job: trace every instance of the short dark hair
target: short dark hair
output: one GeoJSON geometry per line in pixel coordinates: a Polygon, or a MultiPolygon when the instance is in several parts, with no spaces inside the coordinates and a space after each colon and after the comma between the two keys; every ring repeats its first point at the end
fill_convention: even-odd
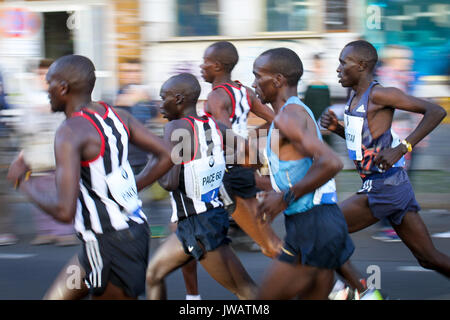
{"type": "Polygon", "coordinates": [[[363,61],[367,62],[369,68],[369,72],[373,70],[378,60],[378,56],[377,51],[373,45],[369,42],[365,40],[357,40],[349,43],[344,47],[352,47],[355,51],[359,58],[363,61]]]}
{"type": "Polygon", "coordinates": [[[225,71],[231,72],[239,60],[239,56],[236,48],[231,42],[225,41],[214,42],[209,48],[214,48],[214,55],[216,60],[221,63],[224,67],[225,71]]]}
{"type": "Polygon", "coordinates": [[[297,85],[299,81],[303,74],[303,65],[301,60],[299,56],[292,50],[287,48],[282,47],[278,48],[270,49],[262,53],[261,56],[269,56],[270,62],[270,66],[267,67],[273,72],[282,74],[287,80],[288,86],[293,86],[297,85]]]}
{"type": "Polygon", "coordinates": [[[92,93],[95,85],[96,78],[95,71],[95,67],[91,60],[85,56],[77,55],[67,55],[57,59],[51,66],[53,73],[59,78],[66,81],[71,87],[81,92],[92,93]]]}
{"type": "Polygon", "coordinates": [[[172,91],[183,94],[186,98],[188,102],[196,103],[200,95],[201,91],[201,87],[199,82],[195,76],[189,73],[183,73],[173,76],[167,80],[167,83],[171,82],[171,84],[173,87],[172,91]]]}

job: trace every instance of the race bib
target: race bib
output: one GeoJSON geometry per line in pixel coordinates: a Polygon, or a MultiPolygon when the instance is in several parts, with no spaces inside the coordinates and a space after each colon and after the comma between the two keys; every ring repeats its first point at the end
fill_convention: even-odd
{"type": "Polygon", "coordinates": [[[221,186],[225,169],[225,165],[224,161],[221,161],[216,157],[211,156],[211,157],[199,159],[194,161],[192,169],[196,174],[195,180],[194,195],[195,198],[204,202],[210,202],[215,199],[218,195],[220,186],[221,186]],[[218,161],[221,162],[216,163],[218,161]]]}
{"type": "Polygon", "coordinates": [[[344,114],[345,130],[345,138],[347,147],[350,160],[354,160],[361,161],[363,157],[361,145],[362,145],[362,133],[364,118],[344,114]]]}
{"type": "Polygon", "coordinates": [[[133,172],[128,162],[127,163],[115,170],[113,172],[106,176],[106,182],[111,194],[118,204],[120,204],[128,214],[133,214],[136,210],[140,208],[142,204],[138,197],[138,193],[136,184],[133,172]]]}
{"type": "Polygon", "coordinates": [[[336,180],[332,179],[325,184],[316,190],[314,194],[313,203],[314,205],[325,204],[333,204],[337,203],[337,197],[335,181],[336,180]]]}

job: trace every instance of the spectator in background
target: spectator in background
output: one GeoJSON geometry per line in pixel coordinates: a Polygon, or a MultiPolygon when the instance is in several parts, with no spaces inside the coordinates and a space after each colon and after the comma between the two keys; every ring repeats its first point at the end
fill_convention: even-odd
{"type": "MultiPolygon", "coordinates": [[[[26,93],[27,102],[21,134],[25,160],[31,168],[33,172],[38,172],[43,175],[48,174],[54,171],[55,165],[53,144],[55,133],[57,128],[64,119],[62,114],[52,113],[48,97],[47,84],[45,77],[50,66],[53,61],[49,59],[42,59],[33,73],[34,77],[30,87],[33,89],[26,93]]],[[[36,236],[31,242],[32,245],[55,244],[59,246],[69,246],[79,244],[73,225],[59,222],[36,206],[32,204],[31,209],[36,231],[36,236]]]]}
{"type": "Polygon", "coordinates": [[[4,85],[2,74],[0,72],[0,110],[9,109],[9,107],[6,100],[6,91],[4,85]]]}
{"type": "MultiPolygon", "coordinates": [[[[12,245],[18,242],[18,238],[12,231],[12,219],[13,221],[12,213],[8,204],[9,202],[5,201],[2,205],[0,209],[0,246],[7,245],[12,245]]],[[[7,102],[6,97],[7,96],[2,75],[0,72],[0,110],[10,109],[7,102]]],[[[9,138],[9,130],[6,125],[4,125],[3,121],[0,121],[0,132],[1,146],[3,147],[7,145],[6,140],[10,139],[9,138]]],[[[1,170],[1,176],[3,181],[5,180],[6,174],[2,168],[1,170]]],[[[2,194],[2,196],[9,196],[6,194],[2,194]]],[[[6,159],[2,159],[1,158],[2,162],[6,159]]]]}
{"type": "MultiPolygon", "coordinates": [[[[143,124],[147,124],[148,121],[158,115],[158,109],[156,105],[151,99],[146,86],[142,85],[143,80],[142,73],[142,67],[140,59],[127,59],[119,65],[119,77],[121,86],[114,102],[114,106],[118,109],[123,109],[129,112],[143,124]]],[[[131,144],[129,147],[128,159],[135,175],[136,175],[143,169],[147,162],[147,154],[137,147],[131,144]]]]}
{"type": "MultiPolygon", "coordinates": [[[[318,53],[313,56],[313,70],[314,76],[313,80],[307,87],[304,97],[303,101],[306,105],[310,107],[316,121],[317,122],[322,114],[327,108],[331,106],[331,102],[330,91],[329,87],[323,80],[325,72],[323,61],[322,53],[318,53]]],[[[331,145],[331,138],[328,132],[325,131],[323,134],[323,139],[327,144],[331,145]]]]}
{"type": "Polygon", "coordinates": [[[325,110],[331,105],[330,92],[329,87],[323,80],[324,69],[323,66],[322,53],[316,53],[313,58],[314,68],[313,70],[314,74],[314,78],[312,82],[308,85],[305,92],[304,103],[309,106],[314,115],[316,122],[325,110]]]}

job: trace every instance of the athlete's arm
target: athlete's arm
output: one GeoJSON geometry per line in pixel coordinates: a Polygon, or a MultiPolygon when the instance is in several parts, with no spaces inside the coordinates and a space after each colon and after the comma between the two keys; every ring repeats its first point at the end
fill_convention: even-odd
{"type": "Polygon", "coordinates": [[[324,112],[320,118],[320,125],[324,128],[325,128],[341,137],[345,139],[345,129],[343,125],[339,122],[337,117],[335,113],[330,109],[329,109],[325,112],[324,112]]]}
{"type": "Polygon", "coordinates": [[[218,128],[221,132],[223,139],[226,163],[236,165],[241,165],[245,167],[251,167],[258,168],[264,164],[260,161],[261,157],[258,153],[258,139],[250,136],[248,140],[236,134],[229,128],[224,124],[219,121],[216,122],[218,128]]]}
{"type": "Polygon", "coordinates": [[[257,116],[267,121],[263,124],[257,127],[256,130],[257,136],[258,138],[267,136],[268,130],[272,122],[275,117],[274,111],[266,105],[262,103],[256,95],[254,91],[247,87],[246,86],[251,105],[251,111],[257,116]]]}
{"type": "Polygon", "coordinates": [[[256,95],[254,91],[247,87],[246,87],[249,98],[251,105],[251,112],[252,112],[257,116],[265,120],[270,124],[273,120],[275,118],[275,114],[273,110],[266,105],[262,103],[258,97],[256,95]]]}
{"type": "Polygon", "coordinates": [[[76,212],[77,200],[79,193],[81,150],[88,140],[81,134],[65,123],[57,130],[55,138],[55,148],[56,168],[55,175],[43,176],[33,176],[25,181],[23,175],[28,168],[26,166],[22,156],[20,156],[12,163],[8,175],[8,179],[14,183],[17,179],[21,180],[20,186],[20,190],[28,196],[30,200],[57,220],[66,223],[72,222],[76,212]]]}
{"type": "Polygon", "coordinates": [[[128,115],[128,126],[130,134],[130,143],[134,144],[144,151],[148,152],[158,159],[157,161],[148,162],[144,169],[139,174],[136,178],[136,183],[138,191],[139,191],[155,182],[159,178],[165,174],[173,165],[173,164],[170,158],[170,146],[157,136],[151,132],[139,121],[130,115],[128,115]]]}
{"type": "MultiPolygon", "coordinates": [[[[313,163],[303,178],[290,188],[295,200],[304,195],[312,192],[327,182],[337,174],[342,169],[343,164],[338,155],[315,135],[308,132],[306,117],[309,117],[305,111],[300,111],[297,105],[288,105],[274,120],[275,127],[279,130],[281,136],[288,140],[300,154],[313,159],[313,163]]],[[[280,193],[270,192],[265,200],[260,206],[259,215],[265,213],[272,219],[287,207],[287,203],[283,199],[284,193],[280,193]]]]}
{"type": "Polygon", "coordinates": [[[164,130],[164,142],[172,147],[172,159],[175,164],[167,173],[158,180],[159,184],[165,189],[169,191],[173,191],[177,189],[179,185],[179,180],[182,162],[189,162],[192,158],[195,151],[195,138],[192,130],[187,120],[174,120],[166,123],[164,130]]]}
{"type": "Polygon", "coordinates": [[[224,124],[229,128],[233,127],[232,126],[230,118],[232,107],[230,98],[227,94],[221,87],[209,93],[205,107],[205,111],[213,117],[217,121],[219,121],[224,124]]]}
{"type": "MultiPolygon", "coordinates": [[[[373,89],[371,96],[371,102],[377,105],[388,106],[399,109],[416,113],[423,114],[423,117],[417,126],[409,135],[406,139],[413,147],[438,126],[440,122],[446,117],[446,111],[440,106],[431,102],[408,95],[396,88],[390,87],[378,87],[378,86],[373,89]]],[[[394,164],[407,152],[407,148],[403,144],[399,144],[396,148],[382,150],[373,161],[377,165],[383,164],[383,169],[388,169],[394,164]]]]}

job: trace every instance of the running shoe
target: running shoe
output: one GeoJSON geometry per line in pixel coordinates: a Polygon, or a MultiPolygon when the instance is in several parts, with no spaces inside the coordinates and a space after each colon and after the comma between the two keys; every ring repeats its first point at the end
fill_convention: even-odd
{"type": "Polygon", "coordinates": [[[329,300],[359,300],[360,294],[359,296],[358,290],[354,290],[347,286],[341,281],[337,280],[333,288],[328,297],[329,300]]]}
{"type": "Polygon", "coordinates": [[[386,242],[400,242],[401,240],[397,234],[394,229],[388,228],[390,229],[385,229],[381,230],[372,236],[372,238],[378,240],[386,242]]]}
{"type": "Polygon", "coordinates": [[[17,243],[18,242],[18,238],[13,234],[7,233],[3,233],[5,234],[0,234],[0,246],[13,245],[17,243]]]}
{"type": "Polygon", "coordinates": [[[385,300],[379,290],[372,288],[367,289],[367,290],[360,294],[359,300],[385,300]]]}

